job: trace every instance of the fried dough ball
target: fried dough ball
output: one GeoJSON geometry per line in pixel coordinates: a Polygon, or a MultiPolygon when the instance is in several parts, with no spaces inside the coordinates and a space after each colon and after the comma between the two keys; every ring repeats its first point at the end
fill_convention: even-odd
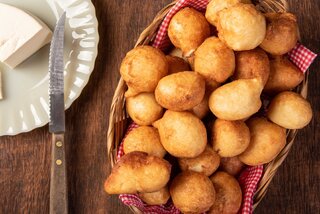
{"type": "Polygon", "coordinates": [[[112,170],[111,174],[107,179],[104,185],[105,191],[109,194],[132,194],[140,192],[153,192],[157,191],[165,186],[168,182],[170,178],[171,166],[167,161],[161,158],[154,156],[141,152],[132,152],[123,156],[116,164],[112,170]]]}
{"type": "Polygon", "coordinates": [[[223,10],[219,12],[219,17],[217,26],[219,38],[223,41],[232,49],[236,51],[249,50],[253,49],[260,45],[264,38],[266,33],[266,22],[265,18],[262,13],[257,10],[252,4],[245,4],[239,3],[232,7],[223,10]]]}
{"type": "Polygon", "coordinates": [[[133,121],[139,125],[150,125],[155,121],[162,117],[163,113],[163,108],[156,102],[155,97],[153,93],[142,93],[132,97],[128,97],[126,100],[126,108],[127,112],[133,121]]]}
{"type": "Polygon", "coordinates": [[[125,138],[123,144],[124,153],[127,154],[131,152],[136,151],[146,152],[147,154],[156,156],[161,158],[165,156],[166,152],[162,145],[160,141],[160,137],[158,132],[155,128],[147,126],[141,126],[139,127],[134,129],[130,132],[128,134],[125,138]]]}
{"type": "Polygon", "coordinates": [[[270,93],[279,93],[279,92],[291,90],[298,86],[303,80],[304,78],[304,74],[292,63],[286,58],[282,56],[281,57],[277,57],[274,59],[270,61],[271,68],[269,78],[266,85],[265,86],[264,91],[270,93]]]}
{"type": "Polygon", "coordinates": [[[208,145],[203,152],[198,156],[194,158],[182,158],[178,159],[179,165],[182,171],[190,170],[193,171],[202,173],[206,175],[206,176],[210,176],[212,174],[218,169],[220,162],[220,158],[218,154],[211,148],[208,145]]]}
{"type": "Polygon", "coordinates": [[[193,61],[194,55],[189,56],[187,57],[183,56],[183,54],[181,50],[182,49],[177,48],[173,48],[170,52],[169,55],[172,56],[181,58],[187,62],[188,62],[189,66],[190,69],[191,67],[191,70],[194,70],[193,61]]]}
{"type": "Polygon", "coordinates": [[[221,83],[219,83],[215,81],[206,81],[206,92],[208,92],[210,94],[219,87],[221,86],[221,83]]]}
{"type": "Polygon", "coordinates": [[[206,92],[204,96],[204,97],[200,103],[191,109],[191,112],[195,115],[200,119],[203,119],[210,111],[208,101],[209,103],[209,99],[210,93],[208,93],[206,92]]]}
{"type": "Polygon", "coordinates": [[[191,56],[187,58],[187,60],[190,66],[193,71],[195,70],[194,63],[195,58],[194,54],[192,55],[191,56]]]}
{"type": "Polygon", "coordinates": [[[186,7],[175,14],[171,20],[168,27],[168,35],[170,39],[174,46],[181,49],[183,53],[183,56],[190,56],[194,51],[206,38],[210,36],[210,28],[209,24],[205,18],[202,13],[192,8],[186,7]]]}
{"type": "Polygon", "coordinates": [[[247,51],[236,52],[235,57],[236,55],[236,67],[235,72],[232,78],[236,80],[239,79],[246,79],[259,78],[263,81],[262,82],[264,86],[268,80],[269,75],[270,71],[270,64],[268,56],[262,49],[258,48],[255,49],[247,51]]]}
{"type": "Polygon", "coordinates": [[[290,129],[300,129],[308,125],[312,118],[312,109],[310,103],[300,95],[294,92],[290,92],[286,91],[288,92],[283,92],[279,94],[271,101],[267,114],[269,119],[275,123],[285,128],[290,129]]]}
{"type": "Polygon", "coordinates": [[[165,187],[155,192],[147,193],[140,193],[138,194],[139,196],[146,204],[151,205],[159,205],[166,204],[170,197],[169,189],[166,185],[165,187]]]}
{"type": "Polygon", "coordinates": [[[255,113],[259,110],[262,104],[260,99],[260,95],[263,87],[261,81],[257,79],[240,79],[224,85],[215,90],[211,95],[209,99],[209,105],[210,109],[216,117],[226,120],[241,120],[249,117],[255,113]]]}
{"type": "Polygon", "coordinates": [[[189,71],[190,69],[190,67],[188,63],[183,59],[179,57],[167,55],[166,57],[168,62],[169,67],[168,72],[168,74],[179,73],[177,72],[185,71],[189,71]]]}
{"type": "Polygon", "coordinates": [[[266,118],[260,118],[252,118],[248,120],[247,124],[250,130],[251,136],[249,147],[239,156],[240,161],[248,165],[253,166],[269,163],[271,161],[279,154],[284,147],[286,143],[286,130],[278,125],[268,121],[266,118]]]}
{"type": "Polygon", "coordinates": [[[172,156],[184,158],[192,158],[196,157],[201,154],[204,150],[206,146],[207,142],[207,134],[206,129],[202,121],[195,116],[189,112],[178,112],[167,110],[162,118],[153,124],[159,131],[161,141],[163,146],[172,156]]]}
{"type": "Polygon", "coordinates": [[[245,151],[245,149],[249,146],[250,140],[250,133],[249,129],[246,124],[242,121],[226,121],[228,120],[217,119],[214,124],[211,130],[212,134],[211,144],[213,145],[213,150],[217,152],[221,157],[233,157],[238,155],[245,151]]]}
{"type": "Polygon", "coordinates": [[[251,1],[249,0],[211,0],[207,6],[205,16],[209,23],[216,26],[218,21],[218,13],[222,10],[233,6],[239,3],[251,3],[251,1]]]}
{"type": "Polygon", "coordinates": [[[214,187],[216,191],[216,199],[213,205],[210,209],[208,213],[211,214],[237,214],[241,206],[242,198],[242,193],[241,188],[237,180],[233,177],[227,173],[223,172],[216,172],[215,174],[210,177],[210,179],[213,183],[214,187]]]}
{"type": "Polygon", "coordinates": [[[219,38],[215,37],[211,37],[206,39],[195,52],[194,67],[195,71],[200,74],[208,81],[215,81],[221,83],[225,81],[233,74],[235,67],[235,59],[234,52],[223,43],[219,38]]]}
{"type": "Polygon", "coordinates": [[[157,85],[160,79],[165,76],[168,72],[168,64],[164,54],[158,49],[154,48],[150,46],[139,46],[128,52],[122,62],[120,68],[120,73],[122,77],[128,86],[128,90],[125,94],[126,97],[134,96],[142,92],[153,92],[157,85]]]}
{"type": "Polygon", "coordinates": [[[200,119],[202,119],[209,114],[210,110],[209,105],[209,98],[212,92],[218,88],[221,84],[214,81],[210,81],[212,82],[206,82],[206,89],[204,97],[202,101],[197,105],[190,110],[190,111],[200,119]]]}
{"type": "Polygon", "coordinates": [[[158,84],[155,91],[155,97],[157,102],[162,106],[170,110],[178,111],[182,111],[190,109],[199,104],[202,100],[204,96],[205,92],[205,82],[201,76],[193,72],[184,71],[186,72],[181,72],[169,75],[161,79],[158,84]]]}
{"type": "Polygon", "coordinates": [[[234,156],[236,157],[225,158],[221,158],[220,165],[221,170],[222,170],[233,176],[237,176],[241,171],[245,165],[239,160],[238,156],[234,156]]]}
{"type": "Polygon", "coordinates": [[[184,213],[202,213],[208,211],[213,204],[215,200],[215,190],[212,183],[208,177],[201,173],[190,171],[184,171],[175,177],[170,187],[170,193],[174,204],[178,209],[184,213]]]}
{"type": "Polygon", "coordinates": [[[172,56],[178,57],[184,59],[185,61],[189,61],[188,60],[187,58],[183,56],[182,51],[182,50],[178,48],[174,48],[170,51],[169,55],[172,56]]]}
{"type": "Polygon", "coordinates": [[[260,46],[262,48],[269,53],[276,55],[282,55],[287,53],[294,48],[297,43],[298,39],[298,29],[297,20],[294,14],[288,13],[269,13],[265,15],[268,23],[267,26],[266,36],[260,46]]]}

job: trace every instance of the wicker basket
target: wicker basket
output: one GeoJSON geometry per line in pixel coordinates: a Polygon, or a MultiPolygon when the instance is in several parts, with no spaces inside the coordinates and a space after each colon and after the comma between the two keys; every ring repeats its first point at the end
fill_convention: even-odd
{"type": "MultiPolygon", "coordinates": [[[[112,168],[116,164],[117,152],[128,125],[129,118],[126,112],[125,105],[125,99],[124,94],[127,89],[126,85],[122,78],[121,78],[115,91],[111,106],[107,139],[108,151],[108,156],[112,168]]],[[[261,201],[265,195],[268,187],[277,170],[288,155],[298,130],[289,130],[287,133],[287,143],[285,147],[275,159],[269,163],[265,165],[263,174],[256,191],[254,198],[253,209],[255,209],[261,201]]],[[[156,16],[152,22],[141,34],[135,46],[144,45],[148,44],[153,40],[162,21],[169,11],[176,3],[178,1],[174,1],[162,9],[156,16]]],[[[253,0],[258,9],[263,12],[283,12],[288,11],[288,5],[286,0],[253,0]]],[[[308,70],[305,74],[305,80],[294,90],[299,93],[305,98],[307,97],[308,77],[308,70]]],[[[140,213],[142,212],[135,207],[131,206],[131,210],[135,213],[140,213]]]]}

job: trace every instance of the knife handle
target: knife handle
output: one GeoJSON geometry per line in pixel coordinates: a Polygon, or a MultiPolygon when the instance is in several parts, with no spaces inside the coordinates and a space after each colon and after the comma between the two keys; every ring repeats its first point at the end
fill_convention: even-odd
{"type": "Polygon", "coordinates": [[[66,164],[65,151],[64,134],[52,134],[52,150],[51,171],[50,194],[50,214],[68,214],[68,192],[67,183],[66,164]]]}

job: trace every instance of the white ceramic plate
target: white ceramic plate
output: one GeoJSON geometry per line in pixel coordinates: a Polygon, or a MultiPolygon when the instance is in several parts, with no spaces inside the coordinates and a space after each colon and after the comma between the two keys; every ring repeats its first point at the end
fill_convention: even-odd
{"type": "MultiPolygon", "coordinates": [[[[82,90],[88,82],[90,75],[94,67],[94,63],[97,55],[98,37],[98,23],[95,14],[95,9],[90,0],[0,0],[1,3],[9,4],[30,12],[38,17],[48,25],[53,30],[56,22],[65,9],[67,12],[67,20],[66,25],[64,57],[65,67],[65,107],[68,108],[76,98],[80,95],[82,90]]],[[[0,101],[0,136],[7,135],[15,135],[23,132],[27,132],[35,128],[40,127],[48,123],[49,119],[48,94],[48,64],[49,44],[40,50],[13,70],[0,63],[0,69],[2,72],[2,79],[4,99],[0,101]]]]}

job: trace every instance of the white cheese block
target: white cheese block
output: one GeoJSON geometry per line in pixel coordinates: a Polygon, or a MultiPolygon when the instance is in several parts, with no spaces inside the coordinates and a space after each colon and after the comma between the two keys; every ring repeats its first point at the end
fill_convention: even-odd
{"type": "Polygon", "coordinates": [[[42,21],[35,17],[22,10],[12,6],[0,3],[0,61],[8,65],[9,67],[14,68],[36,52],[45,45],[51,41],[52,33],[51,31],[42,21]]]}

